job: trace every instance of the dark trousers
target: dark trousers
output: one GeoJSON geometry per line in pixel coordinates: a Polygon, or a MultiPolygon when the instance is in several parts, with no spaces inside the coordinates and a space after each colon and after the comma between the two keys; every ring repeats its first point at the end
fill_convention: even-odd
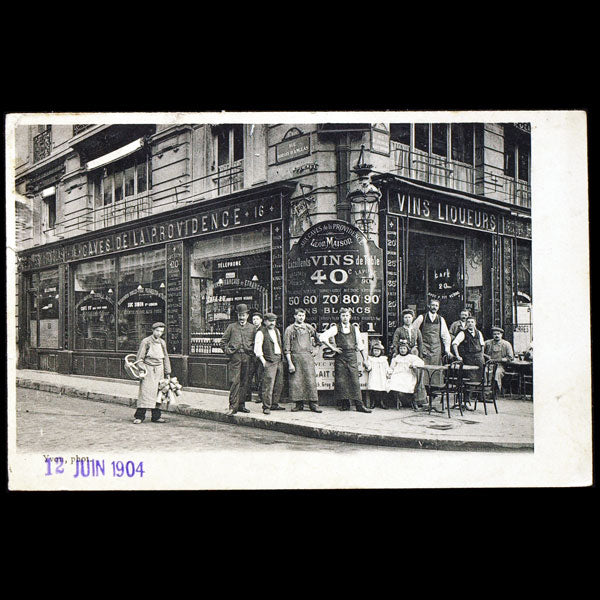
{"type": "Polygon", "coordinates": [[[258,358],[253,358],[251,364],[251,368],[249,376],[250,382],[246,399],[247,402],[251,401],[252,387],[253,381],[256,381],[257,385],[259,400],[263,402],[262,387],[263,380],[264,374],[264,368],[262,364],[258,358]]]}
{"type": "Polygon", "coordinates": [[[387,392],[383,391],[367,390],[367,404],[370,409],[377,406],[381,407],[385,405],[387,407],[386,400],[389,396],[387,392]]]}
{"type": "Polygon", "coordinates": [[[229,408],[237,412],[240,408],[244,408],[250,392],[253,355],[248,354],[241,352],[236,352],[231,359],[229,365],[230,383],[229,408]]]}
{"type": "Polygon", "coordinates": [[[273,362],[267,361],[264,369],[262,385],[262,396],[263,408],[269,409],[273,406],[278,406],[283,388],[283,361],[280,359],[273,362]]]}
{"type": "MultiPolygon", "coordinates": [[[[147,409],[143,408],[139,408],[135,410],[134,418],[139,419],[143,422],[145,419],[147,409]]],[[[151,409],[151,421],[156,421],[161,418],[161,409],[153,408],[155,409],[151,409]]]]}

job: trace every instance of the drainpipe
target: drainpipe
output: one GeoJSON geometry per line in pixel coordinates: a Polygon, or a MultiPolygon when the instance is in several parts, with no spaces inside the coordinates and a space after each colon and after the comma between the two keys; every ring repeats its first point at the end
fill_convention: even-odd
{"type": "Polygon", "coordinates": [[[351,177],[351,154],[350,133],[346,132],[339,135],[336,142],[336,168],[338,185],[338,193],[336,206],[337,218],[350,223],[351,206],[348,200],[349,186],[348,182],[351,177]]]}

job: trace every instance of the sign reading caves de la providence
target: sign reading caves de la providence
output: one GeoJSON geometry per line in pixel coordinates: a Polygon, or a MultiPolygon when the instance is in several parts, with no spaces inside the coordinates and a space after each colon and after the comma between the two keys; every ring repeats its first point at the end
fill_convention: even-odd
{"type": "Polygon", "coordinates": [[[339,311],[341,307],[349,307],[353,314],[352,320],[360,323],[361,332],[382,334],[383,272],[382,251],[357,228],[345,222],[336,220],[318,223],[307,230],[292,248],[287,258],[287,308],[288,322],[293,322],[294,308],[303,307],[307,313],[307,321],[317,326],[319,331],[323,331],[331,324],[339,321],[339,311]]]}

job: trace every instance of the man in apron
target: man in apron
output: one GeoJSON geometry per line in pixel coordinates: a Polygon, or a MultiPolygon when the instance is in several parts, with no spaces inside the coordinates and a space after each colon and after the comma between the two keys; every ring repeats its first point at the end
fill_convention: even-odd
{"type": "MultiPolygon", "coordinates": [[[[451,337],[445,320],[439,313],[440,302],[432,298],[429,303],[429,310],[426,314],[418,316],[413,325],[413,330],[420,330],[422,337],[422,357],[426,365],[442,365],[442,352],[449,358],[453,358],[450,347],[451,341],[451,337]]],[[[432,375],[430,382],[433,385],[442,385],[443,381],[442,372],[432,375]]]]}
{"type": "Polygon", "coordinates": [[[264,324],[256,333],[254,344],[254,352],[263,370],[263,376],[261,384],[261,395],[264,414],[269,414],[273,410],[286,410],[279,403],[283,387],[283,363],[282,340],[280,332],[276,327],[277,315],[269,312],[265,314],[264,324]]]}
{"type": "Polygon", "coordinates": [[[335,352],[335,382],[334,393],[336,400],[340,402],[340,410],[349,410],[353,400],[355,404],[357,412],[370,413],[373,412],[364,406],[360,388],[357,352],[361,353],[365,367],[369,372],[370,368],[363,342],[357,324],[351,325],[350,320],[351,313],[349,308],[342,308],[339,313],[340,319],[340,324],[335,324],[319,335],[319,339],[335,352]],[[336,345],[330,343],[333,338],[336,345]]]}
{"type": "Polygon", "coordinates": [[[463,332],[459,332],[452,343],[455,356],[466,365],[470,365],[480,367],[476,370],[470,370],[466,372],[470,380],[475,382],[480,381],[483,374],[484,358],[484,339],[482,333],[476,329],[476,321],[475,317],[471,316],[467,318],[467,329],[463,332]]]}
{"type": "Polygon", "coordinates": [[[308,402],[309,407],[312,412],[321,413],[322,411],[318,406],[318,397],[314,354],[316,345],[320,345],[315,328],[311,325],[304,322],[306,314],[304,308],[296,308],[294,315],[294,323],[285,329],[283,341],[284,352],[288,365],[289,375],[289,399],[295,404],[291,411],[295,412],[303,410],[304,402],[308,402]]]}

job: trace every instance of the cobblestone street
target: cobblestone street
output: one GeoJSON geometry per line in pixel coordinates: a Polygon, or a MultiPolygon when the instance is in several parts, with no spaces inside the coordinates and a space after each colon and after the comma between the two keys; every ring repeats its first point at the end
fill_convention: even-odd
{"type": "MultiPolygon", "coordinates": [[[[277,451],[294,450],[331,451],[339,453],[391,451],[384,448],[359,446],[355,444],[306,438],[272,431],[248,428],[174,414],[165,415],[169,422],[162,424],[151,423],[149,410],[145,423],[138,425],[132,424],[134,410],[120,405],[92,401],[28,389],[17,389],[17,451],[49,453],[60,451],[84,452],[142,451],[146,449],[154,451],[197,451],[221,449],[226,450],[254,450],[277,451]]],[[[407,449],[393,449],[394,452],[414,452],[407,449]]]]}

